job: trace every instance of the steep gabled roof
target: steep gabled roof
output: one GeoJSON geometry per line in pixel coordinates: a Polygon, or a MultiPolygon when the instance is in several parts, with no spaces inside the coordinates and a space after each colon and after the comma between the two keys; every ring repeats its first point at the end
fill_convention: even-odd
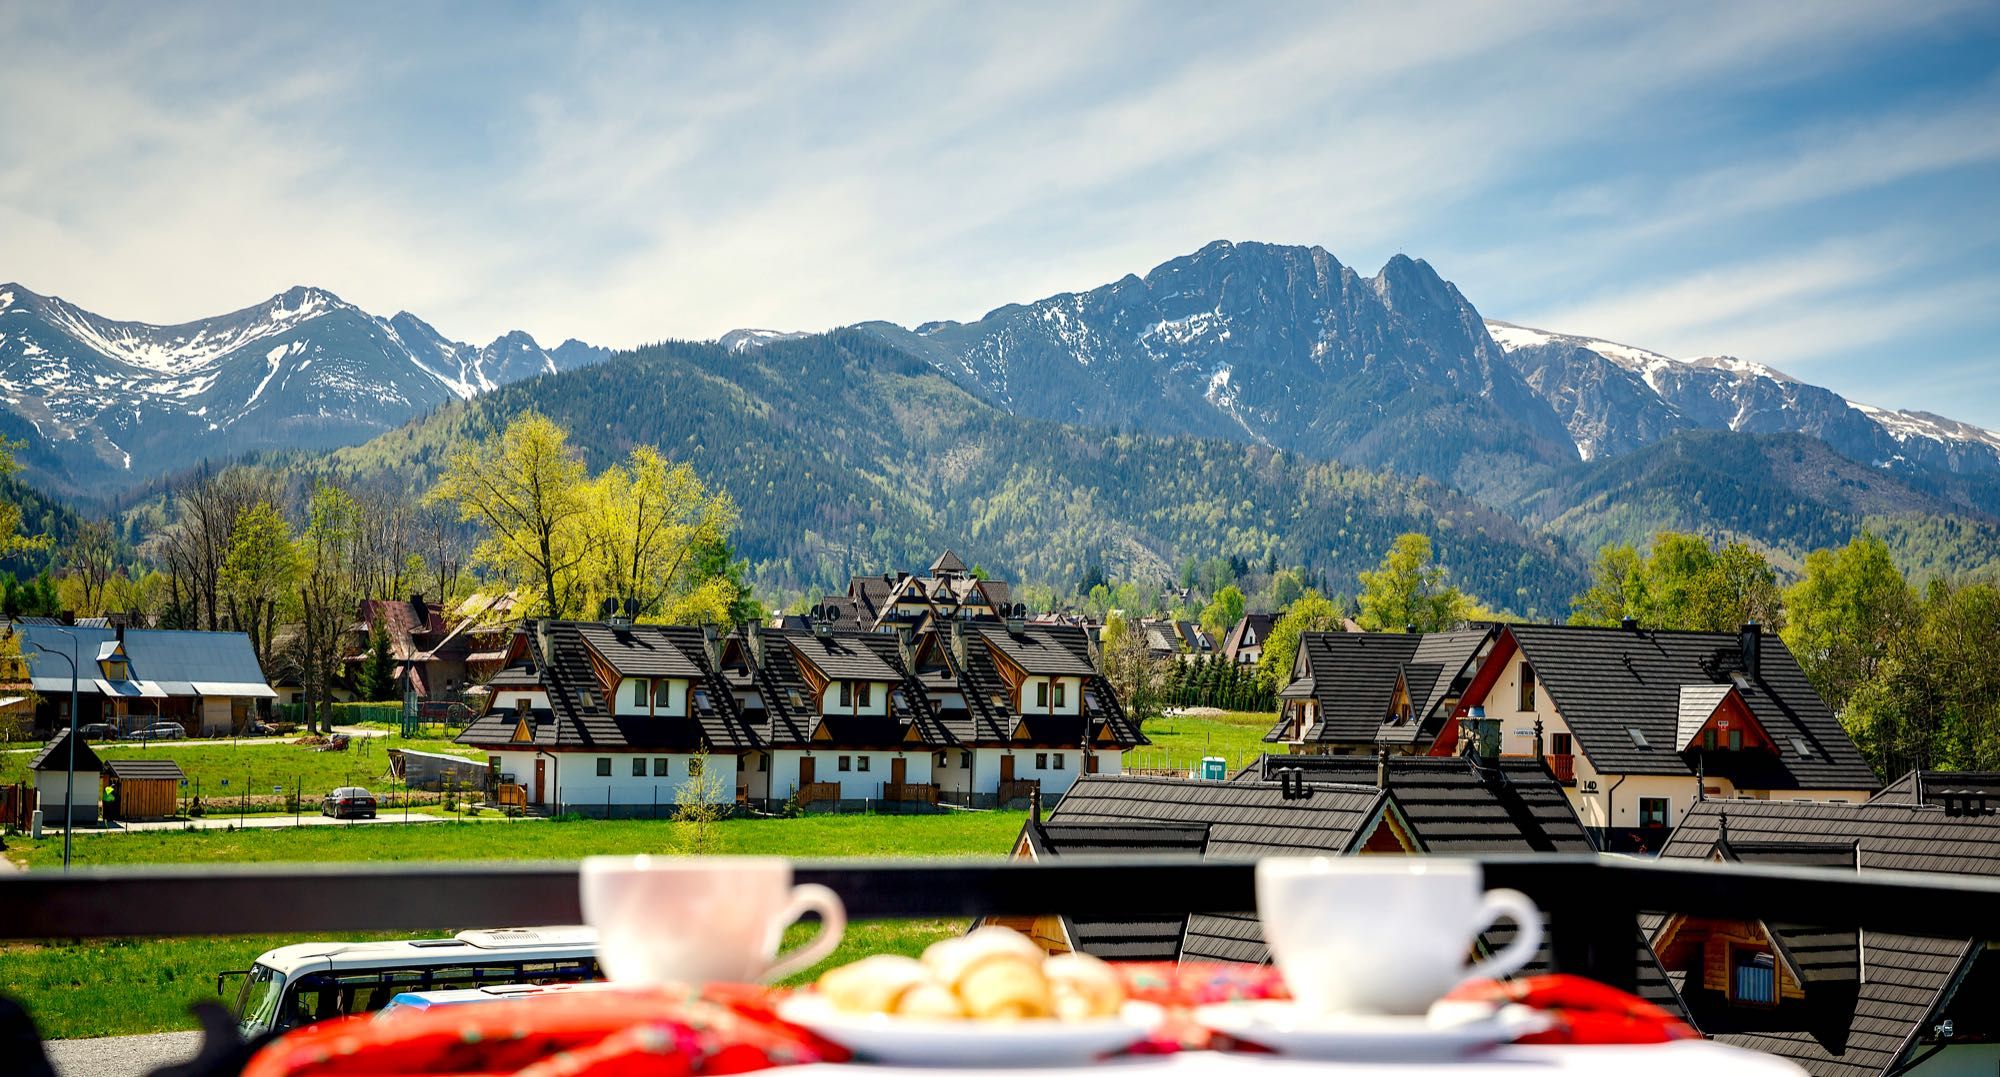
{"type": "Polygon", "coordinates": [[[1870,799],[1868,803],[1913,806],[1925,804],[1939,806],[1968,799],[1981,799],[2000,805],[2000,771],[1952,771],[1912,770],[1885,786],[1870,799]]]}
{"type": "Polygon", "coordinates": [[[1781,752],[1773,780],[1784,783],[1763,788],[1875,789],[1881,784],[1778,636],[1761,636],[1759,669],[1747,671],[1739,634],[1573,626],[1513,625],[1503,629],[1520,648],[1593,767],[1604,773],[1691,775],[1695,769],[1676,748],[1683,685],[1736,685],[1738,694],[1781,752]]]}
{"type": "MultiPolygon", "coordinates": [[[[1037,862],[1056,857],[1110,856],[1201,857],[1207,843],[1207,824],[1073,823],[1029,821],[1023,825],[1022,841],[1037,862]]],[[[1128,916],[1115,915],[1080,917],[1064,914],[1062,919],[1067,935],[1078,950],[1105,960],[1134,961],[1174,961],[1179,958],[1188,915],[1128,916]]]]}
{"type": "Polygon", "coordinates": [[[577,625],[577,631],[593,651],[621,676],[640,678],[699,678],[703,672],[674,641],[665,634],[651,630],[651,626],[586,623],[577,625]]]}
{"type": "Polygon", "coordinates": [[[1072,671],[1060,675],[1082,675],[1081,717],[1088,722],[1092,743],[1125,748],[1149,743],[1134,723],[1129,720],[1110,683],[1090,665],[1088,636],[1080,626],[1036,624],[1026,626],[1019,637],[1011,637],[1002,626],[953,624],[950,629],[960,633],[960,645],[951,646],[953,671],[966,703],[965,723],[971,725],[971,738],[960,733],[960,740],[1010,740],[1020,720],[1006,679],[1002,676],[991,648],[981,642],[999,637],[1007,640],[1039,668],[1072,671]]]}
{"type": "Polygon", "coordinates": [[[1268,636],[1275,621],[1274,615],[1266,613],[1247,613],[1226,634],[1222,650],[1234,662],[1239,650],[1246,646],[1260,646],[1268,636]]]}
{"type": "MultiPolygon", "coordinates": [[[[699,628],[684,626],[636,625],[626,631],[647,641],[641,651],[661,663],[665,647],[674,647],[696,672],[689,690],[687,718],[613,715],[593,669],[588,635],[603,627],[593,622],[541,622],[526,630],[528,656],[524,664],[547,692],[551,710],[537,714],[529,724],[534,747],[618,751],[692,752],[707,749],[734,751],[762,744],[762,737],[743,719],[730,684],[709,665],[706,634],[699,628]]],[[[513,711],[496,708],[476,719],[456,740],[467,745],[516,747],[517,715],[513,711]]]]}
{"type": "Polygon", "coordinates": [[[810,632],[785,632],[770,642],[790,645],[802,660],[810,664],[829,680],[898,681],[901,675],[853,634],[836,634],[822,635],[810,632]]]}
{"type": "Polygon", "coordinates": [[[178,782],[186,776],[174,760],[157,758],[137,759],[109,759],[103,763],[103,770],[119,780],[170,780],[178,782]]]}
{"type": "MultiPolygon", "coordinates": [[[[1742,859],[1823,864],[1842,856],[1857,856],[1862,871],[1911,871],[2000,877],[2000,817],[1989,815],[1948,815],[1940,809],[1880,803],[1837,805],[1775,801],[1713,800],[1694,804],[1659,854],[1664,858],[1708,859],[1726,845],[1742,859]]],[[[1911,1056],[1917,1036],[1925,1033],[1968,963],[1981,951],[1980,940],[1930,938],[1869,930],[1860,959],[1865,967],[1856,990],[1851,1021],[1836,1053],[1808,1030],[1716,1034],[1717,1040],[1784,1056],[1817,1074],[1851,1077],[1884,1073],[1911,1056]]],[[[1835,940],[1814,961],[1828,966],[1845,957],[1835,940]]],[[[1836,935],[1819,926],[1786,926],[1786,933],[1836,935]]],[[[1921,925],[1922,908],[1910,909],[1911,926],[1921,925]]]]}
{"type": "MultiPolygon", "coordinates": [[[[66,771],[73,765],[70,756],[70,731],[66,727],[59,730],[29,762],[28,769],[33,772],[46,771],[66,771]]],[[[78,737],[75,743],[73,763],[76,773],[86,773],[100,771],[103,765],[100,759],[83,738],[78,737]]]]}
{"type": "MultiPolygon", "coordinates": [[[[1433,713],[1467,672],[1468,666],[1492,634],[1488,629],[1424,634],[1327,632],[1304,633],[1300,643],[1306,666],[1302,678],[1311,680],[1310,696],[1319,703],[1321,719],[1309,735],[1314,742],[1412,744],[1427,730],[1435,732],[1433,713]],[[1406,723],[1388,722],[1398,682],[1407,682],[1414,720],[1406,723]]],[[[1265,739],[1280,740],[1287,723],[1281,722],[1265,739]]]]}
{"type": "Polygon", "coordinates": [[[963,575],[969,571],[960,558],[948,548],[930,565],[930,572],[934,576],[944,573],[963,575]]]}
{"type": "Polygon", "coordinates": [[[1097,671],[1089,657],[1083,630],[1067,626],[1026,625],[1017,634],[1000,625],[981,625],[975,630],[981,638],[1030,676],[1093,676],[1097,671]]]}
{"type": "Polygon", "coordinates": [[[1505,758],[1486,768],[1465,757],[1390,756],[1385,760],[1366,756],[1266,755],[1237,776],[1238,780],[1273,782],[1279,769],[1298,768],[1307,782],[1358,786],[1375,785],[1379,768],[1385,770],[1386,782],[1413,834],[1428,853],[1473,855],[1494,852],[1588,853],[1595,850],[1562,789],[1537,760],[1505,758]]]}

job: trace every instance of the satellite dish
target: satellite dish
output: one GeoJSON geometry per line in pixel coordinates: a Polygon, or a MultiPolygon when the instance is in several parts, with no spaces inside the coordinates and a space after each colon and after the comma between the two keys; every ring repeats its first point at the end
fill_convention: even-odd
{"type": "Polygon", "coordinates": [[[636,618],[640,605],[637,599],[633,597],[629,597],[624,600],[623,606],[626,617],[631,618],[636,618]]]}
{"type": "Polygon", "coordinates": [[[617,598],[608,596],[600,601],[598,616],[600,620],[607,619],[615,613],[618,607],[617,598]]]}

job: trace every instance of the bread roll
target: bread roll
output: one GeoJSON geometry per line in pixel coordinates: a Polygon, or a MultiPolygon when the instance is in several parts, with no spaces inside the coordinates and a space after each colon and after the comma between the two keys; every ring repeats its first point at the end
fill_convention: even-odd
{"type": "Polygon", "coordinates": [[[907,989],[898,1001],[894,1012],[899,1015],[914,1018],[939,1020],[964,1018],[966,1013],[958,997],[947,988],[931,980],[926,980],[907,989]]]}
{"type": "Polygon", "coordinates": [[[1064,1020],[1081,1020],[1117,1016],[1126,998],[1123,982],[1113,968],[1102,960],[1079,951],[1049,957],[1042,967],[1042,973],[1049,983],[1055,1015],[1064,1020]]]}
{"type": "Polygon", "coordinates": [[[926,949],[922,961],[943,984],[956,990],[964,978],[980,963],[998,958],[1009,958],[1038,967],[1045,956],[1040,947],[1023,935],[1007,927],[987,926],[960,937],[939,941],[926,949]]]}
{"type": "Polygon", "coordinates": [[[893,1013],[906,993],[913,988],[931,983],[931,974],[924,964],[912,958],[886,954],[867,957],[848,965],[829,970],[816,983],[817,991],[840,1010],[857,1013],[893,1013]]]}
{"type": "Polygon", "coordinates": [[[967,1013],[974,1018],[1013,1020],[1054,1017],[1054,1007],[1047,980],[1042,974],[1039,957],[1034,961],[1022,960],[1017,955],[993,954],[979,960],[966,970],[955,985],[955,990],[967,1013]]]}

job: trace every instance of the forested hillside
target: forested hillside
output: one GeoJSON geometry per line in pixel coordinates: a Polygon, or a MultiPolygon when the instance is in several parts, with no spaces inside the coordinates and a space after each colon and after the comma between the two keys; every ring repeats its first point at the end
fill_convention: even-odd
{"type": "Polygon", "coordinates": [[[1439,560],[1479,600],[1524,616],[1560,617],[1583,582],[1581,558],[1518,524],[1438,485],[1223,441],[1102,432],[1009,416],[981,402],[937,374],[932,366],[868,334],[846,331],[738,351],[707,343],[663,343],[578,371],[527,381],[454,406],[316,464],[362,485],[426,486],[456,439],[488,435],[525,408],[535,407],[569,429],[594,469],[643,444],[655,444],[734,496],[742,514],[733,542],[767,594],[837,585],[849,574],[924,562],[945,544],[967,550],[999,575],[1070,586],[1094,563],[1114,577],[1166,579],[1189,556],[1275,557],[1343,581],[1373,565],[1397,535],[1414,530],[1435,536],[1439,560]]]}

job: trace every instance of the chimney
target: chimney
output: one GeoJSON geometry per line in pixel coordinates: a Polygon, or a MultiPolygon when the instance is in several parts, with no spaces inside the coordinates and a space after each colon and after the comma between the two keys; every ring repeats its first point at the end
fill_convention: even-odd
{"type": "Polygon", "coordinates": [[[1386,790],[1388,786],[1388,749],[1380,748],[1377,755],[1376,784],[1377,788],[1386,790]]]}
{"type": "Polygon", "coordinates": [[[913,626],[905,624],[897,626],[896,630],[899,646],[899,651],[906,671],[914,675],[917,667],[916,658],[916,634],[913,626]]]}
{"type": "Polygon", "coordinates": [[[1760,676],[1761,642],[1761,626],[1753,620],[1744,624],[1740,631],[1740,641],[1741,653],[1744,669],[1748,676],[1755,677],[1760,676]]]}
{"type": "Polygon", "coordinates": [[[756,669],[761,670],[764,664],[764,643],[759,625],[753,621],[746,624],[744,628],[747,646],[751,662],[756,669]]]}
{"type": "Polygon", "coordinates": [[[1630,632],[1636,632],[1640,626],[1637,618],[1627,615],[1620,620],[1620,627],[1624,630],[1630,632]]]}
{"type": "Polygon", "coordinates": [[[74,625],[76,618],[73,610],[62,610],[59,615],[59,620],[61,624],[67,626],[74,625]]]}
{"type": "Polygon", "coordinates": [[[1006,630],[1011,636],[1020,636],[1025,630],[1025,609],[1024,605],[1017,604],[1008,608],[1005,624],[1006,630]]]}
{"type": "Polygon", "coordinates": [[[1404,631],[1406,634],[1415,635],[1417,634],[1417,626],[1413,623],[1407,623],[1404,627],[1404,631]]]}
{"type": "Polygon", "coordinates": [[[1039,786],[1030,789],[1030,804],[1031,818],[1034,824],[1038,826],[1042,823],[1042,800],[1039,786]]]}
{"type": "Polygon", "coordinates": [[[413,592],[410,598],[410,605],[413,611],[416,624],[415,631],[423,631],[427,628],[429,621],[429,611],[422,592],[413,592]]]}
{"type": "Polygon", "coordinates": [[[967,659],[967,643],[963,623],[954,619],[950,624],[950,640],[955,666],[959,669],[963,669],[967,659]]]}
{"type": "Polygon", "coordinates": [[[1471,708],[1466,717],[1461,720],[1461,737],[1465,744],[1465,752],[1483,766],[1496,763],[1500,753],[1500,720],[1496,717],[1488,717],[1482,705],[1471,708]]]}
{"type": "Polygon", "coordinates": [[[711,670],[720,670],[722,662],[722,639],[713,625],[704,625],[702,628],[704,649],[711,670]]]}
{"type": "Polygon", "coordinates": [[[538,618],[533,622],[539,657],[538,664],[545,668],[552,663],[552,645],[547,618],[538,618]]]}
{"type": "Polygon", "coordinates": [[[125,627],[124,621],[120,620],[115,623],[115,638],[121,645],[125,637],[125,627]]]}
{"type": "Polygon", "coordinates": [[[1305,786],[1304,773],[1299,767],[1286,767],[1275,771],[1281,788],[1281,800],[1301,800],[1311,798],[1305,786]]]}

